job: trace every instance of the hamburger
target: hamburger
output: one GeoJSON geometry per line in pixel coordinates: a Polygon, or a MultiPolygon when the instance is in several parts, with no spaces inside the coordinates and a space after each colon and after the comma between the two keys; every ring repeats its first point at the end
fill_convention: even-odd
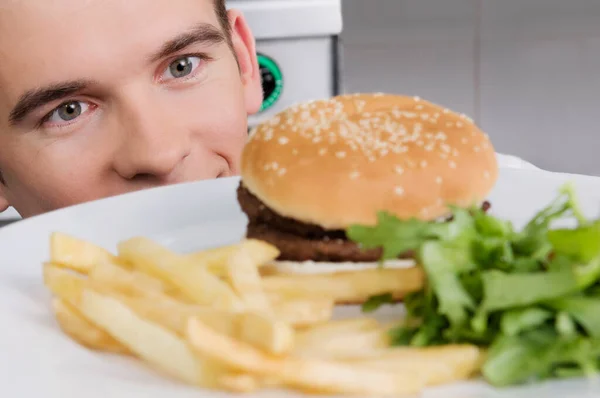
{"type": "MultiPolygon", "coordinates": [[[[402,219],[415,218],[434,221],[447,219],[450,212],[448,204],[464,207],[482,203],[495,184],[498,174],[495,151],[488,137],[468,117],[417,97],[381,94],[354,94],[297,104],[274,116],[253,130],[242,154],[241,181],[237,192],[239,204],[248,218],[246,237],[270,242],[280,250],[279,265],[305,266],[309,264],[336,268],[377,263],[381,256],[380,249],[364,250],[347,238],[345,230],[353,224],[374,225],[378,211],[386,211],[402,219]]],[[[405,266],[410,263],[411,253],[404,253],[393,266],[405,266]]]]}

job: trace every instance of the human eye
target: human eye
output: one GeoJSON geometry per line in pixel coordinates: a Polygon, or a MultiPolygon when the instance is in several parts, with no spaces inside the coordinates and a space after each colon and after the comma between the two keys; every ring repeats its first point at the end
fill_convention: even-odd
{"type": "Polygon", "coordinates": [[[165,70],[162,75],[160,79],[162,81],[168,81],[176,79],[183,79],[193,75],[204,60],[201,56],[193,55],[187,55],[178,58],[171,62],[165,70]]]}
{"type": "Polygon", "coordinates": [[[91,111],[93,108],[92,104],[84,101],[74,100],[69,100],[71,101],[64,102],[49,113],[42,119],[42,124],[56,126],[66,125],[72,123],[85,114],[91,111]]]}

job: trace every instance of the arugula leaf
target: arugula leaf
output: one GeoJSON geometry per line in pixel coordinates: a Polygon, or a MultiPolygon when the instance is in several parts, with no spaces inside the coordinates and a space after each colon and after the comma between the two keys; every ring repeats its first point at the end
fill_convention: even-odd
{"type": "Polygon", "coordinates": [[[465,321],[467,316],[466,309],[473,309],[475,304],[462,285],[457,274],[461,270],[465,271],[472,266],[468,251],[463,248],[449,246],[439,242],[430,241],[424,244],[419,252],[419,258],[421,263],[427,274],[428,279],[439,302],[439,312],[448,317],[450,322],[453,327],[458,327],[465,321]]]}
{"type": "Polygon", "coordinates": [[[382,306],[386,304],[391,304],[395,302],[391,293],[385,293],[379,295],[373,296],[363,303],[362,308],[362,312],[368,313],[373,312],[380,308],[382,306]]]}
{"type": "Polygon", "coordinates": [[[553,315],[551,311],[536,307],[531,307],[529,308],[524,308],[508,311],[502,314],[501,321],[501,332],[508,336],[515,336],[521,333],[535,328],[540,326],[553,317],[553,315]]]}
{"type": "Polygon", "coordinates": [[[592,298],[581,296],[576,296],[574,297],[570,297],[562,298],[552,301],[547,304],[550,307],[569,314],[579,323],[580,323],[589,335],[596,338],[600,338],[600,298],[592,298]]]}
{"type": "Polygon", "coordinates": [[[559,312],[556,317],[555,326],[557,332],[561,335],[565,337],[576,337],[577,332],[575,323],[568,313],[564,312],[559,312]]]}
{"type": "Polygon", "coordinates": [[[425,223],[417,219],[413,219],[401,222],[397,217],[385,212],[379,212],[377,219],[378,221],[376,226],[366,226],[354,225],[349,227],[346,232],[348,238],[366,249],[383,248],[383,255],[382,260],[386,260],[396,258],[400,255],[408,251],[417,249],[421,243],[429,238],[437,238],[440,228],[436,224],[425,223]]]}
{"type": "Polygon", "coordinates": [[[595,222],[587,226],[583,226],[575,229],[557,229],[548,231],[547,235],[555,253],[561,255],[568,256],[582,263],[587,263],[600,256],[600,222],[595,222]]]}
{"type": "Polygon", "coordinates": [[[531,332],[525,336],[501,336],[491,347],[487,358],[482,370],[482,372],[487,381],[496,386],[503,386],[521,383],[530,379],[536,376],[540,377],[547,373],[548,363],[547,356],[552,344],[556,339],[555,334],[547,329],[531,332]]]}
{"type": "Polygon", "coordinates": [[[494,311],[519,307],[540,303],[544,301],[563,296],[576,291],[578,286],[572,270],[566,270],[554,272],[542,272],[509,274],[496,270],[491,270],[482,272],[483,285],[484,287],[484,298],[482,306],[489,311],[494,311]]]}

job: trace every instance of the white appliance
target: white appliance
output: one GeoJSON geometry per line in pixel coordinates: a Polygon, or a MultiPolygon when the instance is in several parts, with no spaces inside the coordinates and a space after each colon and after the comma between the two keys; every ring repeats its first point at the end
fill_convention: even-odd
{"type": "Polygon", "coordinates": [[[246,17],[256,39],[257,49],[263,82],[264,100],[262,110],[249,118],[250,127],[297,102],[314,99],[330,97],[339,93],[340,82],[338,37],[342,30],[341,0],[234,0],[226,2],[228,7],[241,10],[246,17]]]}

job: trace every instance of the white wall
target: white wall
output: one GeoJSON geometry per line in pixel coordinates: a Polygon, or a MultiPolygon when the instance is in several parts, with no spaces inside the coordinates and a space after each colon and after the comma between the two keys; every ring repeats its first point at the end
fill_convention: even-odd
{"type": "Polygon", "coordinates": [[[343,0],[344,13],[343,54],[345,91],[384,91],[417,95],[472,115],[491,136],[498,151],[518,155],[545,169],[600,175],[600,135],[596,116],[600,114],[600,0],[343,0]]]}

